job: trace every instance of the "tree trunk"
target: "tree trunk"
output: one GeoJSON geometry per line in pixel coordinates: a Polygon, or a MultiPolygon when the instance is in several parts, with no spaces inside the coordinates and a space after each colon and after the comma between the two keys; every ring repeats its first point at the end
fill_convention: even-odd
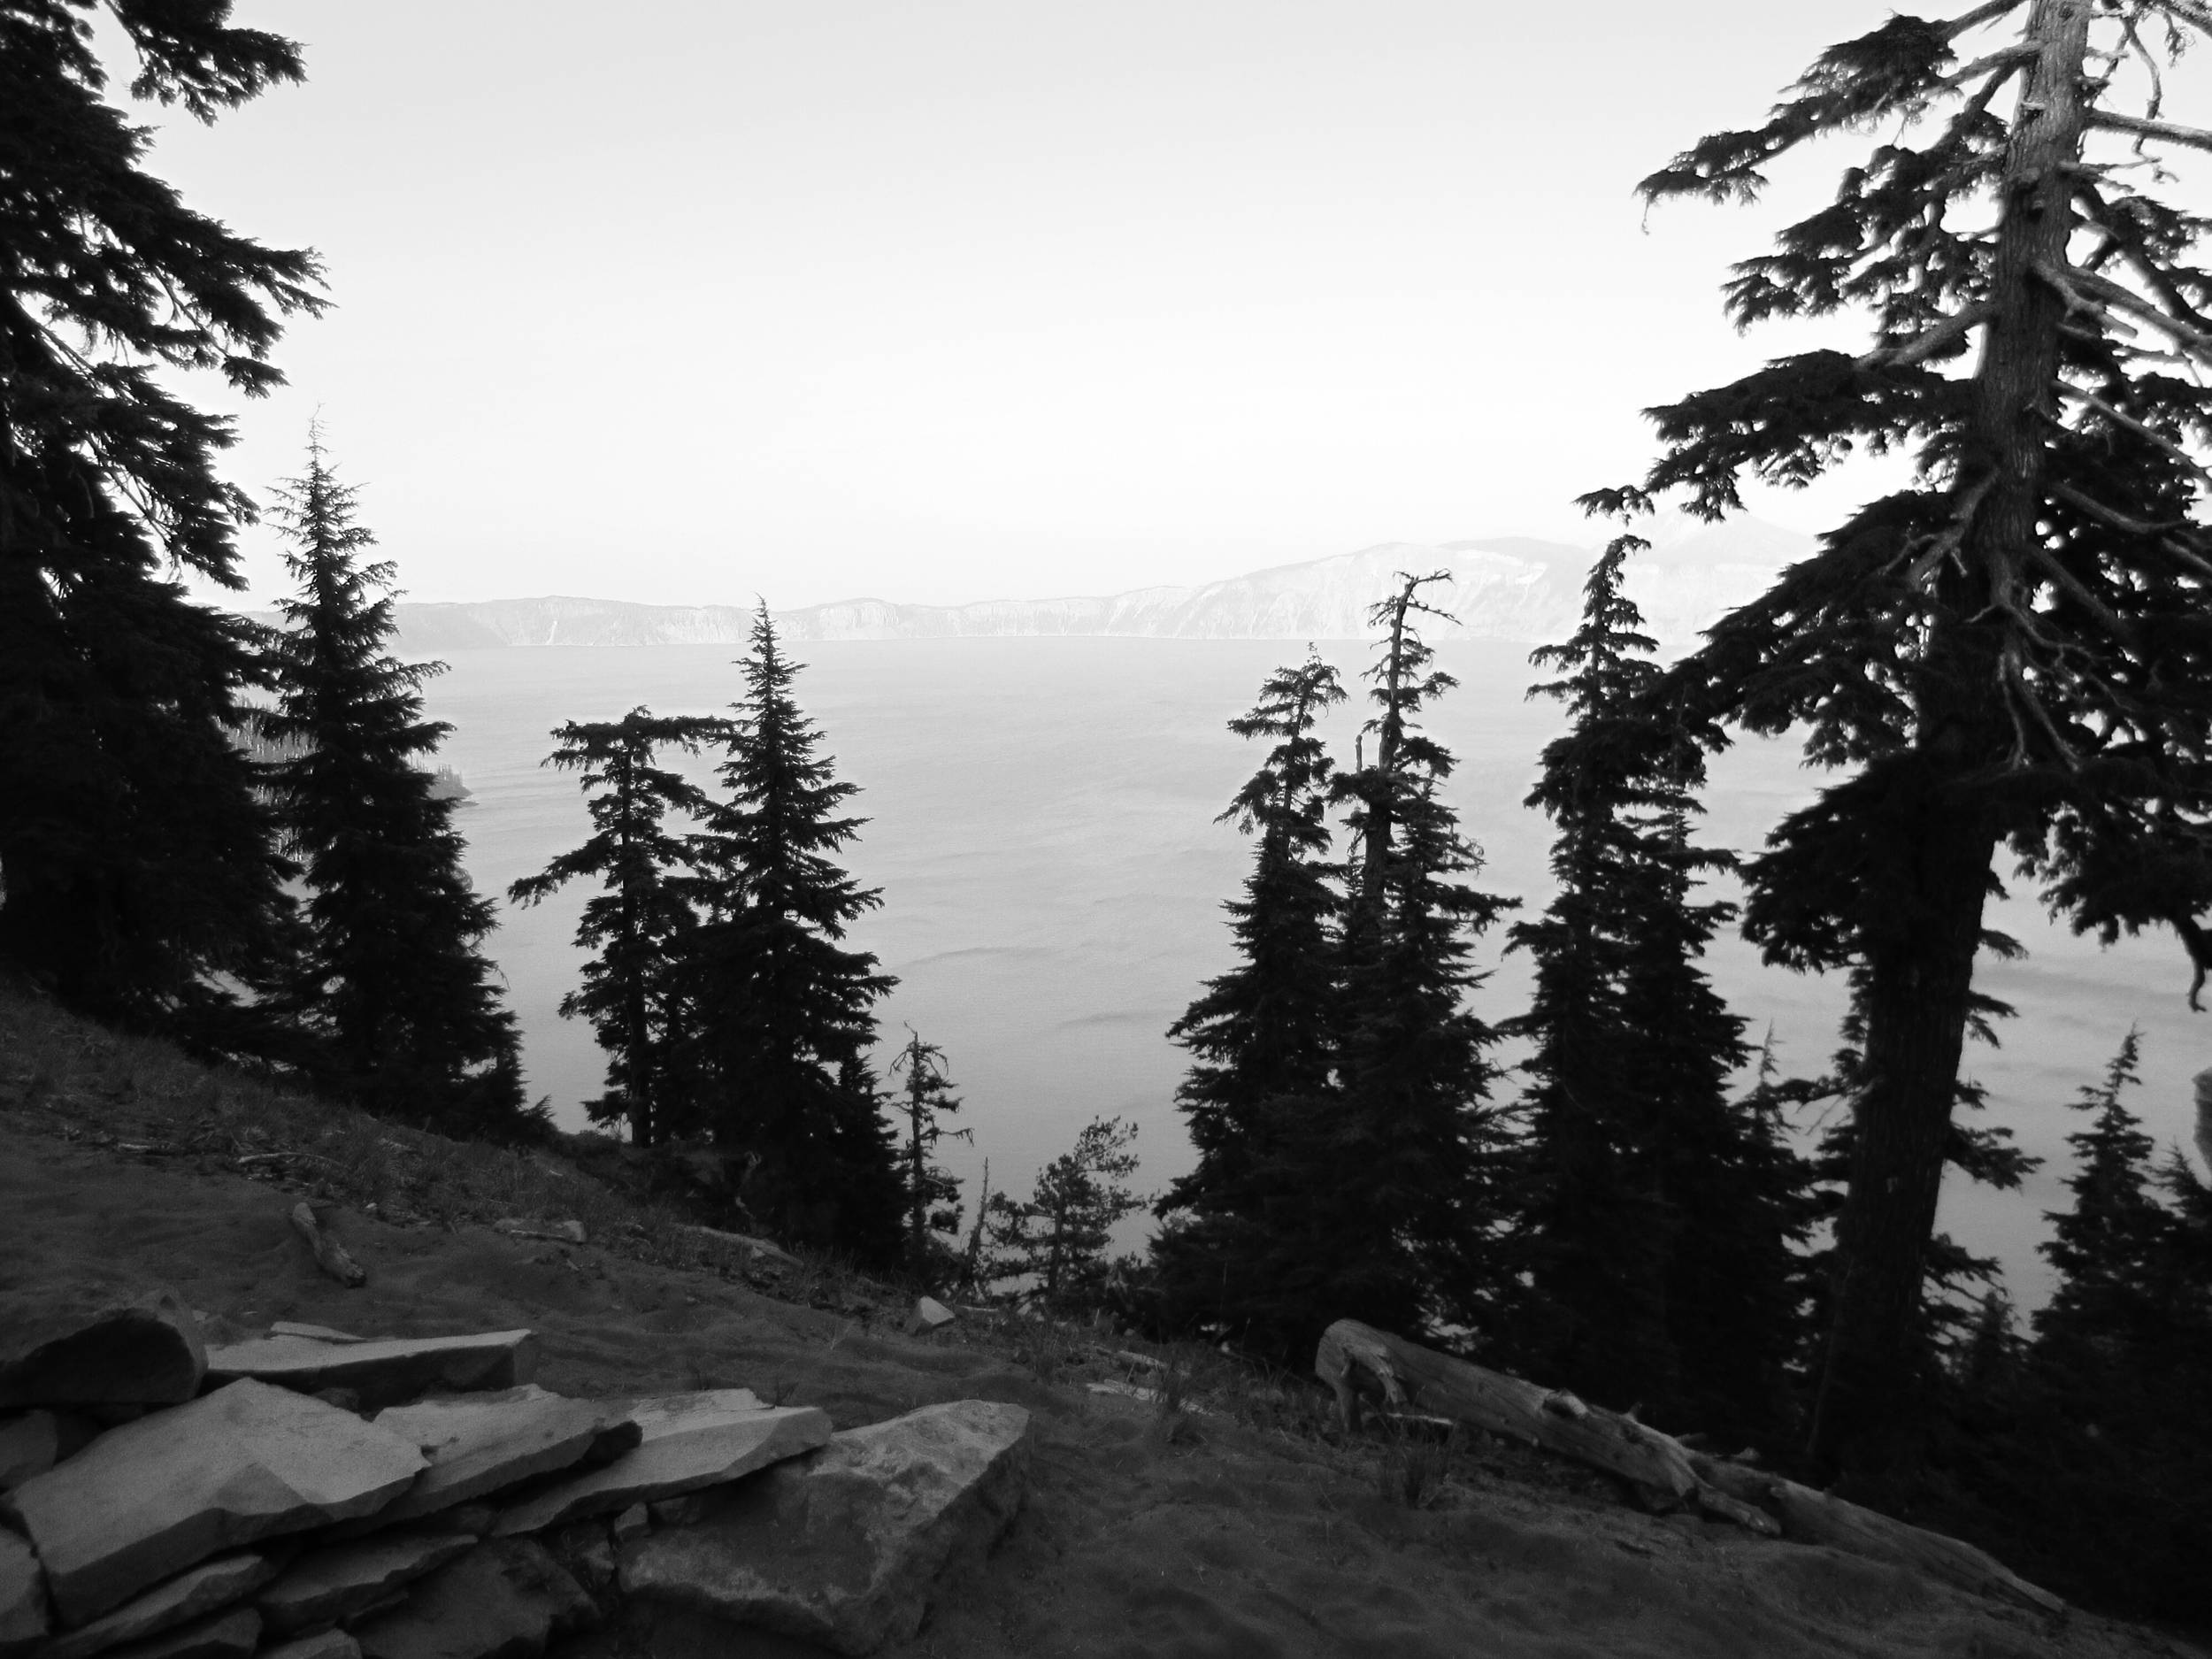
{"type": "Polygon", "coordinates": [[[1362,902],[1371,924],[1378,925],[1382,903],[1382,883],[1391,841],[1393,821],[1393,786],[1404,722],[1402,705],[1406,618],[1419,584],[1409,577],[1393,607],[1390,642],[1386,662],[1384,716],[1379,729],[1376,769],[1380,784],[1365,803],[1369,812],[1364,829],[1362,872],[1362,902]]]}
{"type": "Polygon", "coordinates": [[[644,977],[646,959],[633,831],[640,808],[635,784],[637,761],[626,754],[618,763],[619,856],[623,875],[621,948],[627,965],[624,995],[627,1074],[633,1144],[651,1147],[656,1140],[651,1048],[644,977]]]}
{"type": "Polygon", "coordinates": [[[1857,1133],[1847,1202],[1839,1220],[1832,1333],[1814,1418],[1810,1452],[1816,1465],[1878,1479],[1911,1456],[1910,1387],[1921,1367],[1919,1312],[1992,857],[2001,828],[1987,803],[1986,787],[2004,764],[2012,731],[2001,679],[2003,623],[1989,614],[1993,595],[2017,593],[2044,498],[2045,430],[2052,415],[2064,302],[2036,269],[2063,266],[2072,224],[2070,168],[2079,162],[2085,119],[2081,89],[2092,0],[2035,0],[2024,38],[2037,56],[2024,81],[2005,165],[1987,324],[1954,498],[1969,515],[1960,565],[1940,575],[1932,636],[1920,671],[1914,753],[1898,766],[1886,834],[1898,867],[1869,903],[1882,932],[1865,940],[1865,1078],[1855,1108],[1857,1133]]]}

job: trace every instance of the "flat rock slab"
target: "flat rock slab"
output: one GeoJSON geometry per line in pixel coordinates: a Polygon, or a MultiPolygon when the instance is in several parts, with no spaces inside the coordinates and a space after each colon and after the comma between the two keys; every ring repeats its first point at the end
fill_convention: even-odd
{"type": "Polygon", "coordinates": [[[319,1325],[291,1321],[275,1321],[268,1327],[269,1337],[301,1337],[320,1341],[350,1345],[365,1340],[359,1336],[319,1325]]]}
{"type": "Polygon", "coordinates": [[[522,1534],[722,1484],[826,1444],[833,1432],[829,1418],[817,1408],[768,1408],[747,1389],[727,1389],[623,1402],[627,1415],[641,1431],[639,1445],[604,1467],[561,1481],[504,1510],[493,1530],[497,1537],[522,1534]]]}
{"type": "Polygon", "coordinates": [[[580,1463],[603,1465],[640,1444],[642,1430],[619,1402],[576,1402],[526,1384],[518,1388],[457,1398],[429,1400],[382,1410],[373,1422],[419,1447],[430,1464],[411,1489],[380,1513],[380,1520],[403,1520],[434,1513],[497,1492],[523,1480],[559,1472],[580,1463]]]}
{"type": "Polygon", "coordinates": [[[208,1355],[208,1379],[212,1385],[249,1378],[309,1394],[339,1386],[354,1392],[368,1410],[396,1404],[429,1391],[501,1390],[530,1382],[535,1372],[538,1346],[531,1331],[515,1330],[452,1337],[331,1342],[298,1335],[273,1336],[218,1348],[208,1355]]]}
{"type": "Polygon", "coordinates": [[[355,1632],[365,1659],[535,1659],[550,1638],[595,1617],[595,1606],[572,1577],[533,1540],[508,1539],[488,1543],[419,1584],[403,1607],[365,1621],[355,1632]]]}
{"type": "Polygon", "coordinates": [[[275,1575],[275,1566],[257,1553],[243,1553],[204,1563],[134,1598],[110,1614],[53,1639],[40,1653],[39,1659],[81,1659],[180,1626],[242,1600],[275,1575]]]}
{"type": "Polygon", "coordinates": [[[98,1426],[86,1418],[45,1409],[35,1409],[0,1422],[0,1492],[10,1491],[75,1453],[96,1436],[98,1426]]]}
{"type": "Polygon", "coordinates": [[[347,1631],[334,1629],[310,1635],[293,1638],[260,1648],[259,1659],[362,1659],[358,1641],[347,1631]]]}
{"type": "Polygon", "coordinates": [[[0,1655],[12,1655],[29,1650],[45,1638],[50,1627],[42,1572],[29,1546],[13,1533],[0,1528],[0,1655]]]}
{"type": "Polygon", "coordinates": [[[618,1582],[626,1595],[674,1601],[736,1624],[760,1626],[858,1656],[917,1633],[939,1577],[957,1562],[979,1556],[1011,1521],[1026,1485],[1028,1412],[1015,1405],[969,1401],[927,1407],[899,1418],[838,1434],[820,1452],[776,1468],[719,1497],[709,1516],[695,1526],[658,1532],[621,1551],[618,1582]]]}
{"type": "Polygon", "coordinates": [[[419,1448],[328,1403],[248,1379],[197,1400],[110,1430],[74,1457],[0,1499],[0,1506],[19,1518],[46,1570],[51,1595],[65,1625],[82,1625],[158,1582],[212,1555],[267,1538],[374,1512],[410,1486],[426,1464],[419,1448]]]}
{"type": "Polygon", "coordinates": [[[34,1301],[15,1294],[0,1299],[0,1408],[173,1404],[189,1400],[198,1392],[208,1361],[196,1320],[173,1295],[165,1292],[119,1303],[93,1294],[58,1307],[49,1298],[34,1301]]]}
{"type": "Polygon", "coordinates": [[[321,1624],[343,1621],[389,1600],[403,1586],[460,1557],[477,1546],[475,1538],[463,1532],[389,1533],[318,1549],[298,1558],[257,1597],[257,1606],[272,1632],[280,1634],[321,1624]]]}
{"type": "Polygon", "coordinates": [[[172,1632],[131,1646],[112,1650],[113,1659],[249,1659],[258,1642],[262,1626],[260,1617],[249,1608],[219,1614],[172,1632]]]}

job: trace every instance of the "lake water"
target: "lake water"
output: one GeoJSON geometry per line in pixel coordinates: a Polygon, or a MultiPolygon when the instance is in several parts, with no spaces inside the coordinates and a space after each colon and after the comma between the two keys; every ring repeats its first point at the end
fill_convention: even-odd
{"type": "MultiPolygon", "coordinates": [[[[824,642],[808,646],[797,690],[869,821],[847,863],[885,902],[855,933],[902,981],[881,1009],[887,1054],[907,1023],[945,1048],[975,1145],[949,1145],[947,1164],[972,1183],[988,1156],[993,1186],[1018,1190],[1095,1114],[1122,1114],[1140,1125],[1141,1190],[1161,1189],[1192,1161],[1171,1098],[1185,1057],[1164,1035],[1203,980],[1230,962],[1222,902],[1239,889],[1249,843],[1215,818],[1261,753],[1225,731],[1270,669],[1301,654],[1286,642],[1066,638],[824,642]]],[[[2145,1084],[2132,1102],[2162,1144],[2188,1135],[2191,1074],[2212,1062],[2212,1035],[2187,1012],[2181,949],[2162,934],[2104,949],[2047,924],[2036,905],[2014,899],[1992,921],[2030,945],[2025,961],[1986,965],[1981,984],[2020,1008],[1997,1049],[1970,1048],[1970,1069],[1992,1092],[1987,1115],[2051,1161],[2022,1194],[1995,1194],[1952,1182],[1942,1219],[1965,1243],[2004,1259],[2016,1296],[2040,1302],[2049,1277],[2035,1250],[2044,1210],[2063,1206],[2064,1135],[2080,1125],[2065,1103],[2098,1074],[2132,1021],[2143,1027],[2145,1084]]],[[[715,712],[740,693],[730,647],[506,649],[457,653],[427,691],[431,714],[455,726],[443,753],[474,793],[461,818],[479,890],[495,893],[585,838],[588,825],[575,777],[541,765],[562,720],[611,718],[641,703],[664,714],[715,712]]],[[[1466,641],[1439,652],[1463,685],[1436,707],[1429,726],[1461,760],[1449,793],[1489,859],[1484,884],[1540,910],[1547,897],[1548,822],[1522,806],[1542,746],[1562,724],[1554,703],[1526,701],[1526,647],[1466,641]]],[[[582,1126],[581,1100],[603,1089],[603,1058],[587,1026],[555,1015],[583,959],[571,939],[586,892],[574,887],[535,910],[508,909],[490,944],[523,1026],[529,1085],[568,1126],[582,1126]]],[[[1765,968],[1732,937],[1718,942],[1710,964],[1716,982],[1758,1036],[1771,1023],[1786,1067],[1812,1072],[1833,1048],[1843,986],[1765,968]]],[[[1751,741],[1717,760],[1707,803],[1709,840],[1746,851],[1817,784],[1787,743],[1751,741]]],[[[1480,951],[1494,976],[1476,994],[1485,1016],[1502,1019],[1525,1004],[1528,969],[1494,936],[1480,951]]],[[[1366,663],[1365,644],[1322,647],[1348,675],[1366,663]]],[[[1339,754],[1348,761],[1354,718],[1338,721],[1339,754]]]]}

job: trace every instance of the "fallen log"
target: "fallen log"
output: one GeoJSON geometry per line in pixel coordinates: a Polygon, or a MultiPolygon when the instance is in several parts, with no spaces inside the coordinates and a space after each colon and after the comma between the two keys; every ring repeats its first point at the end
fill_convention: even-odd
{"type": "Polygon", "coordinates": [[[797,1259],[767,1240],[693,1224],[679,1224],[680,1230],[726,1244],[741,1247],[756,1256],[797,1266],[797,1259]]]}
{"type": "Polygon", "coordinates": [[[1779,1519],[1783,1537],[1793,1541],[1831,1547],[1859,1556],[1909,1566],[1941,1582],[2050,1614],[2063,1614],[2067,1606],[2062,1598],[2018,1577],[1985,1552],[1965,1541],[1909,1524],[1771,1473],[1693,1452],[1689,1460],[1701,1479],[1739,1501],[1757,1506],[1779,1519]]]}
{"type": "Polygon", "coordinates": [[[329,1277],[353,1289],[366,1285],[367,1273],[321,1225],[310,1205],[303,1201],[290,1211],[290,1223],[311,1246],[317,1266],[329,1277]]]}
{"type": "Polygon", "coordinates": [[[1576,1397],[1437,1353],[1356,1321],[1343,1320],[1327,1328],[1317,1351],[1315,1371],[1334,1391],[1340,1419],[1348,1430],[1356,1426],[1360,1407],[1356,1377],[1362,1371],[1373,1379],[1391,1409],[1445,1416],[1572,1457],[1629,1480],[1649,1502],[1663,1508],[1696,1500],[1703,1485],[1678,1442],[1627,1417],[1589,1406],[1576,1397]]]}
{"type": "Polygon", "coordinates": [[[1362,1379],[1369,1379],[1390,1409],[1439,1414],[1569,1456],[1627,1479],[1649,1502],[1689,1502],[1705,1513],[1759,1532],[1907,1567],[1954,1586],[2053,1615],[2067,1610],[2062,1599],[2028,1582],[1971,1544],[1901,1522],[1741,1463],[1692,1450],[1668,1434],[1572,1396],[1441,1354],[1353,1320],[1330,1325],[1316,1351],[1315,1371],[1335,1393],[1340,1417],[1348,1430],[1357,1426],[1362,1379]]]}

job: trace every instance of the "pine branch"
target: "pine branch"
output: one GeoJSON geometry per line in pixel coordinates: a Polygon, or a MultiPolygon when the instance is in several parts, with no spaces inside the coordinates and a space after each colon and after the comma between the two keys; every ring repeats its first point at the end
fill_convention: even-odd
{"type": "Polygon", "coordinates": [[[2110,325],[2103,311],[2106,306],[2126,312],[2154,326],[2178,344],[2193,360],[2212,365],[2212,334],[2177,318],[2116,281],[2074,265],[2061,269],[2047,261],[2038,261],[2032,269],[2065,300],[2070,311],[2086,312],[2110,325]]]}
{"type": "Polygon", "coordinates": [[[1985,302],[1973,304],[1907,341],[1893,346],[1878,348],[1856,358],[1855,366],[1863,369],[1915,366],[1939,353],[1974,328],[1987,321],[1995,309],[1985,302]]]}
{"type": "Polygon", "coordinates": [[[2082,387],[2062,382],[2059,388],[2062,396],[2073,397],[2094,412],[2147,442],[2206,481],[2212,481],[2212,472],[2177,442],[2144,423],[2127,415],[2082,387]]]}
{"type": "Polygon", "coordinates": [[[2151,137],[2199,150],[2212,150],[2212,131],[2161,120],[2145,119],[2093,108],[2087,113],[2086,121],[2090,127],[2131,134],[2142,137],[2151,137]]]}

